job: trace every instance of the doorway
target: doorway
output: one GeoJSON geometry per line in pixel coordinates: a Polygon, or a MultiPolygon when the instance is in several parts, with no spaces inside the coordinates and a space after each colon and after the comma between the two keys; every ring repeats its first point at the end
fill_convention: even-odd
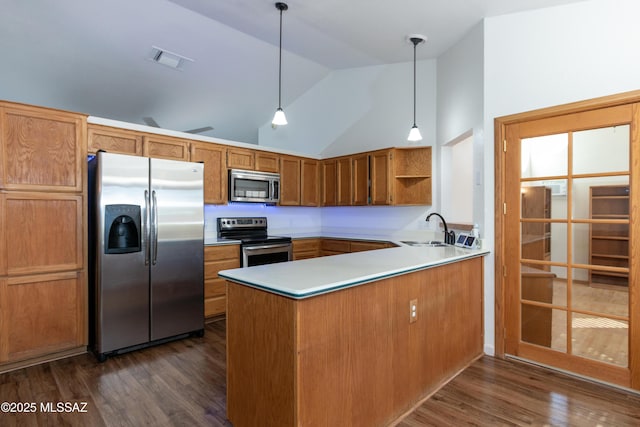
{"type": "Polygon", "coordinates": [[[496,274],[496,348],[499,356],[520,358],[625,387],[640,389],[640,346],[637,274],[638,270],[637,239],[640,227],[635,219],[640,205],[639,166],[640,156],[640,92],[500,118],[496,120],[496,181],[496,212],[502,212],[496,219],[496,270],[503,274],[496,274]]]}

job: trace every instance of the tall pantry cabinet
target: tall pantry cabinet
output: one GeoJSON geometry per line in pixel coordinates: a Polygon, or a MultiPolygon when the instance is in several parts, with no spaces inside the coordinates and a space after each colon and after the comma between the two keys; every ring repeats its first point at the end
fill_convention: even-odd
{"type": "Polygon", "coordinates": [[[86,276],[86,232],[84,226],[86,215],[86,116],[78,114],[4,102],[0,102],[0,370],[32,360],[38,360],[46,356],[70,354],[86,350],[87,339],[86,276]]]}

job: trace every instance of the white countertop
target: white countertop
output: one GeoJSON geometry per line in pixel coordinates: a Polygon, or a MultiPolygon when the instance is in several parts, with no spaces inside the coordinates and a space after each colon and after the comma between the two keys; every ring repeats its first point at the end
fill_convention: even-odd
{"type": "Polygon", "coordinates": [[[485,255],[489,252],[481,249],[465,249],[452,246],[438,247],[416,247],[403,246],[399,247],[321,257],[295,261],[220,271],[218,276],[246,285],[295,299],[301,299],[393,276],[485,255]]]}

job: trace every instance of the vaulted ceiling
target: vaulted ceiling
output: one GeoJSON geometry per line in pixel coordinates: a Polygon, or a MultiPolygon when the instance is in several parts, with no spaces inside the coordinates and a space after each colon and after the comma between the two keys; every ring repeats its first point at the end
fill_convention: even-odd
{"type": "MultiPolygon", "coordinates": [[[[279,13],[272,0],[67,0],[45,1],[4,0],[0,17],[0,99],[77,111],[100,117],[142,124],[145,117],[152,117],[162,128],[184,130],[212,126],[206,135],[246,142],[257,142],[257,128],[270,121],[277,102],[279,13]],[[181,71],[151,61],[154,46],[186,57],[181,71]]],[[[435,58],[454,44],[485,17],[575,2],[583,0],[396,0],[391,2],[378,0],[323,0],[319,1],[285,0],[290,9],[283,14],[283,107],[293,101],[333,70],[356,67],[411,61],[414,53],[406,35],[418,33],[428,37],[427,43],[418,49],[418,59],[435,58]]]]}

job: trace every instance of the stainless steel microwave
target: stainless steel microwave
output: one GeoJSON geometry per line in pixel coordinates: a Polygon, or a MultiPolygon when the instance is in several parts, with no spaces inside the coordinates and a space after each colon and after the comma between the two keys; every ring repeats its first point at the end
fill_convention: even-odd
{"type": "Polygon", "coordinates": [[[280,185],[280,175],[276,173],[272,173],[232,169],[229,172],[229,201],[236,202],[249,202],[274,204],[279,201],[280,185]]]}

